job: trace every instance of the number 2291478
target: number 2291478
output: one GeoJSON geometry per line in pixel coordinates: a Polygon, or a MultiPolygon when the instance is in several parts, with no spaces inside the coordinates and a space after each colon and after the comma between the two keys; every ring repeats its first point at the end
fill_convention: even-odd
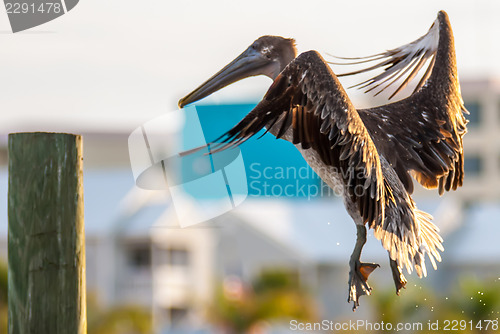
{"type": "Polygon", "coordinates": [[[7,2],[5,4],[6,10],[8,14],[25,14],[30,13],[35,14],[40,13],[44,13],[48,14],[53,13],[58,14],[63,11],[61,3],[48,2],[36,3],[24,3],[12,2],[14,3],[7,2]]]}
{"type": "Polygon", "coordinates": [[[469,329],[472,330],[474,329],[487,331],[490,330],[498,330],[499,326],[498,319],[493,320],[480,320],[476,322],[471,320],[470,321],[462,320],[444,320],[442,329],[448,331],[461,331],[469,329]]]}

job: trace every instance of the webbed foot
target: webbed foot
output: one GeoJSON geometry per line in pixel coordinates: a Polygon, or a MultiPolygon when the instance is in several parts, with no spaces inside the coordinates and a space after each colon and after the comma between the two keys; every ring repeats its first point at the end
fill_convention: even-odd
{"type": "Polygon", "coordinates": [[[367,282],[368,276],[380,265],[373,263],[363,263],[358,260],[350,260],[349,287],[349,293],[348,302],[353,302],[353,310],[354,312],[359,305],[359,297],[363,295],[370,295],[372,289],[367,282]]]}

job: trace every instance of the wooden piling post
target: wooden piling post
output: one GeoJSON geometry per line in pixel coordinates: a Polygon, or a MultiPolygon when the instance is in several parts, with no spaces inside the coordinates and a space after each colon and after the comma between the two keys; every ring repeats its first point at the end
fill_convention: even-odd
{"type": "Polygon", "coordinates": [[[86,316],[85,251],[83,210],[82,139],[77,135],[52,133],[17,133],[9,135],[9,144],[8,245],[8,308],[9,334],[27,333],[48,334],[83,334],[87,333],[86,316]]]}

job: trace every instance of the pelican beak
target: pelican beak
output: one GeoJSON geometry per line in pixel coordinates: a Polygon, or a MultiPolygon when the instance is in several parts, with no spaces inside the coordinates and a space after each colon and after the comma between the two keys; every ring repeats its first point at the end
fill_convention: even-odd
{"type": "Polygon", "coordinates": [[[244,52],[205,82],[193,91],[178,101],[178,106],[181,108],[188,104],[195,102],[237,81],[248,77],[262,74],[270,76],[273,74],[274,70],[273,61],[260,53],[250,46],[244,52]]]}

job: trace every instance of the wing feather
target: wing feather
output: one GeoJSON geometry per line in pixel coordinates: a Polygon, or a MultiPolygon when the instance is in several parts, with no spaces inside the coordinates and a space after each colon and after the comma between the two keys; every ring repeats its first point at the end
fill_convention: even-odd
{"type": "MultiPolygon", "coordinates": [[[[376,69],[383,69],[383,72],[365,81],[351,87],[367,88],[366,92],[369,92],[381,86],[383,86],[374,94],[377,95],[389,87],[393,85],[410,72],[403,82],[395,90],[388,99],[390,99],[403,89],[415,76],[428,60],[431,63],[436,54],[438,47],[440,28],[439,29],[440,20],[439,16],[426,34],[414,41],[405,45],[372,56],[351,58],[343,57],[334,57],[340,59],[347,60],[341,63],[337,62],[330,62],[331,64],[340,65],[353,65],[363,63],[368,63],[374,61],[379,61],[378,63],[362,69],[345,73],[337,74],[338,77],[347,76],[369,72],[376,69]]],[[[422,87],[425,80],[418,83],[414,91],[416,91],[422,87]]]]}
{"type": "Polygon", "coordinates": [[[463,137],[467,131],[464,113],[468,113],[464,106],[459,86],[452,30],[447,14],[441,10],[427,33],[415,41],[400,47],[377,55],[364,58],[352,58],[354,64],[362,60],[370,61],[378,57],[379,63],[360,70],[339,75],[350,75],[367,72],[380,67],[385,71],[360,84],[369,91],[379,89],[377,94],[403,79],[402,83],[398,85],[389,98],[393,97],[409,84],[427,64],[425,72],[417,85],[413,94],[406,98],[397,102],[374,108],[357,110],[373,139],[378,150],[391,164],[409,192],[413,192],[413,184],[408,174],[413,175],[417,181],[427,188],[438,188],[439,193],[456,189],[463,184],[463,137]]]}

